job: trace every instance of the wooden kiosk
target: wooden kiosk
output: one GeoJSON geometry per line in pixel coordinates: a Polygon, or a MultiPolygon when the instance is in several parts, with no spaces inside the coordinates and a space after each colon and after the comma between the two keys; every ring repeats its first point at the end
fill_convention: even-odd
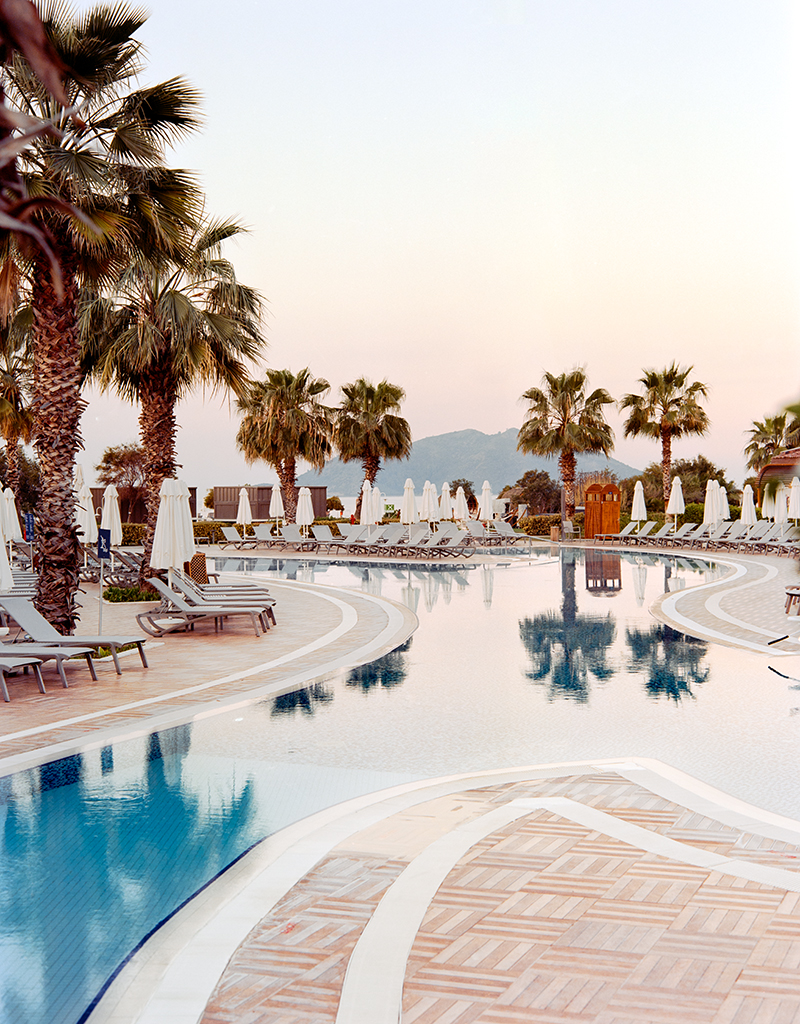
{"type": "Polygon", "coordinates": [[[584,491],[584,537],[589,539],[601,534],[617,533],[620,529],[620,518],[621,500],[619,487],[614,484],[592,484],[584,491]]]}

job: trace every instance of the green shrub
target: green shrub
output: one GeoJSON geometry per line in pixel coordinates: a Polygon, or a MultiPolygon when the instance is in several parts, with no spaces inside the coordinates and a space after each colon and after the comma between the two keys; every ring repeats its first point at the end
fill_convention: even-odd
{"type": "Polygon", "coordinates": [[[518,521],[518,526],[526,535],[549,537],[551,527],[556,526],[560,526],[561,522],[560,514],[546,514],[548,515],[527,516],[518,521]]]}
{"type": "Polygon", "coordinates": [[[153,589],[141,589],[135,586],[131,587],[124,587],[110,586],[104,591],[103,596],[106,601],[113,603],[151,601],[159,601],[159,594],[153,589]]]}
{"type": "Polygon", "coordinates": [[[136,546],[142,544],[146,528],[145,524],[131,523],[126,522],[122,524],[122,542],[123,546],[136,546]]]}

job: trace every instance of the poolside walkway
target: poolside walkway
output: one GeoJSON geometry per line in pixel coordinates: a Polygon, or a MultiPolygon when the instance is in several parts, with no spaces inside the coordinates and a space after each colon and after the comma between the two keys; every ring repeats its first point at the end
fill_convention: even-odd
{"type": "MultiPolygon", "coordinates": [[[[786,1024],[800,1019],[800,823],[749,807],[656,762],[638,759],[518,769],[410,784],[333,807],[271,836],[188,904],[133,957],[90,1018],[90,1024],[385,1024],[418,1024],[511,1024],[518,1021],[608,1024],[786,1024]]],[[[0,771],[8,771],[124,735],[145,732],[308,684],[342,667],[370,660],[404,642],[417,620],[405,607],[352,590],[270,580],[267,585],[278,602],[278,626],[258,639],[243,625],[168,637],[146,645],[151,668],[145,671],[133,651],[119,679],[108,662],[94,685],[84,667],[70,667],[70,689],[61,690],[48,670],[48,695],[40,696],[24,678],[13,682],[0,745],[0,771]]],[[[651,610],[660,619],[701,638],[771,655],[799,653],[800,620],[784,616],[784,587],[799,580],[796,561],[774,557],[727,556],[700,586],[663,595],[651,610]]],[[[104,630],[136,634],[134,608],[105,605],[104,630]]],[[[85,595],[84,631],[97,632],[97,589],[85,595]]]]}

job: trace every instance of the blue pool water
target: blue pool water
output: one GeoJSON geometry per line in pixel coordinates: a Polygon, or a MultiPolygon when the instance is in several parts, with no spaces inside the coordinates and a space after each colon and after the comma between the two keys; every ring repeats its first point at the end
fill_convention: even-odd
{"type": "Polygon", "coordinates": [[[532,560],[512,559],[504,566],[438,567],[433,571],[272,560],[226,560],[226,567],[380,593],[416,609],[421,627],[406,645],[376,662],[299,691],[137,740],[122,742],[0,780],[3,870],[0,874],[0,1021],[15,1024],[75,1024],[130,951],[183,902],[260,839],[293,821],[341,800],[403,781],[455,772],[573,759],[645,755],[662,759],[728,792],[782,813],[800,817],[800,706],[795,659],[765,658],[686,638],[650,618],[646,608],[659,594],[716,577],[718,570],[699,561],[666,557],[635,559],[566,548],[560,558],[544,553],[532,560]]]}

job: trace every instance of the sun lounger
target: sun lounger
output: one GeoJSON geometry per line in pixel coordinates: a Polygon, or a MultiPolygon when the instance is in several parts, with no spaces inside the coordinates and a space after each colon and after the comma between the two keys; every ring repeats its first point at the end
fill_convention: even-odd
{"type": "Polygon", "coordinates": [[[512,526],[507,522],[503,520],[495,520],[493,522],[494,532],[501,538],[502,546],[518,544],[525,544],[530,547],[531,539],[527,534],[516,532],[512,526]]]}
{"type": "Polygon", "coordinates": [[[205,603],[190,603],[180,594],[171,589],[155,576],[150,581],[162,596],[162,602],[159,607],[136,615],[137,621],[143,630],[153,636],[162,636],[177,630],[193,628],[194,624],[205,619],[213,619],[215,623],[215,631],[219,629],[223,619],[230,616],[245,615],[250,618],[256,636],[260,636],[259,621],[264,626],[264,609],[253,606],[244,607],[205,603]]]}
{"type": "Polygon", "coordinates": [[[25,670],[32,667],[40,693],[46,693],[40,669],[40,662],[38,658],[27,656],[0,658],[0,688],[5,702],[10,702],[6,676],[15,672],[20,669],[25,670]]]}
{"type": "Polygon", "coordinates": [[[702,524],[706,528],[701,532],[693,534],[690,539],[685,545],[690,548],[705,548],[713,540],[721,540],[730,527],[731,523],[723,523],[715,525],[711,524],[702,524]]]}
{"type": "Polygon", "coordinates": [[[629,534],[625,541],[627,545],[639,546],[644,545],[650,542],[650,535],[657,525],[657,521],[647,521],[640,530],[629,534]]]}
{"type": "Polygon", "coordinates": [[[627,538],[626,543],[632,546],[656,546],[673,531],[673,524],[669,523],[664,523],[655,534],[649,530],[641,534],[632,534],[627,538]]]}
{"type": "Polygon", "coordinates": [[[409,528],[408,535],[404,538],[401,537],[394,547],[392,554],[398,557],[405,557],[406,554],[412,552],[415,547],[428,535],[428,531],[426,527],[414,527],[409,528]]]}
{"type": "Polygon", "coordinates": [[[329,552],[339,544],[341,538],[333,535],[330,526],[324,525],[315,525],[311,528],[318,550],[324,550],[329,552]]]}
{"type": "Polygon", "coordinates": [[[64,688],[68,688],[68,683],[63,664],[71,658],[81,656],[85,657],[92,679],[97,682],[97,677],[92,658],[95,649],[91,647],[57,647],[41,644],[20,642],[20,643],[0,644],[0,658],[30,657],[42,662],[54,660],[64,688]]]}
{"type": "Polygon", "coordinates": [[[620,532],[612,534],[598,534],[593,538],[594,542],[604,545],[613,541],[626,539],[634,530],[639,523],[632,521],[625,526],[620,532]]]}
{"type": "Polygon", "coordinates": [[[675,533],[669,533],[660,539],[658,546],[672,548],[682,546],[684,542],[693,536],[699,525],[695,523],[684,523],[675,533]]]}
{"type": "Polygon", "coordinates": [[[238,609],[261,608],[261,620],[265,630],[269,628],[269,621],[276,622],[273,607],[275,601],[264,591],[259,595],[253,587],[234,591],[218,587],[211,593],[205,593],[199,590],[189,578],[176,572],[173,576],[173,583],[191,605],[202,608],[208,605],[238,609]]]}
{"type": "Polygon", "coordinates": [[[749,528],[747,525],[738,520],[731,524],[729,529],[720,537],[713,537],[708,539],[706,547],[718,550],[726,548],[739,543],[741,539],[749,528]]]}
{"type": "Polygon", "coordinates": [[[474,543],[488,547],[500,545],[501,540],[498,536],[489,534],[484,527],[482,522],[474,520],[467,520],[466,524],[468,532],[474,543]]]}
{"type": "Polygon", "coordinates": [[[296,550],[303,551],[311,551],[316,550],[316,541],[311,537],[304,537],[296,524],[286,524],[279,528],[283,546],[289,546],[296,550]]]}
{"type": "Polygon", "coordinates": [[[256,547],[258,541],[257,537],[252,537],[242,538],[235,526],[220,528],[223,538],[218,542],[218,546],[222,548],[230,544],[239,549],[256,547]]]}
{"type": "Polygon", "coordinates": [[[96,650],[100,647],[106,647],[110,649],[117,674],[122,675],[117,652],[121,646],[136,645],[143,667],[148,667],[144,649],[144,641],[141,637],[112,635],[104,636],[81,635],[71,636],[62,635],[45,619],[28,599],[0,594],[0,606],[35,643],[61,647],[87,647],[96,650]]]}

